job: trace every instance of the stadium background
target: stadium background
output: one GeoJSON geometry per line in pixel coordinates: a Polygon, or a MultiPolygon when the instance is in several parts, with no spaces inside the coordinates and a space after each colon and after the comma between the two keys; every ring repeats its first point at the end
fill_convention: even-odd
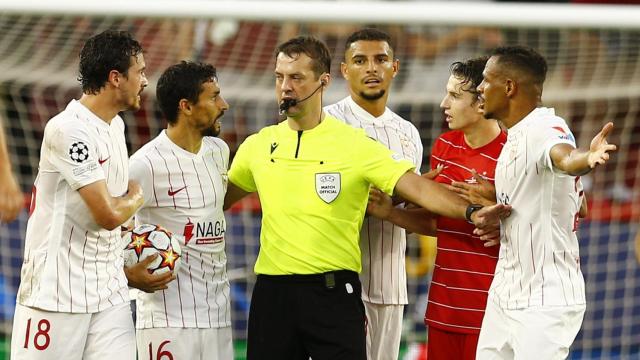
{"type": "MultiPolygon", "coordinates": [[[[482,54],[498,44],[521,44],[539,48],[550,64],[543,100],[569,122],[580,145],[585,146],[605,121],[614,121],[615,129],[610,140],[621,147],[607,166],[585,177],[591,215],[580,226],[581,265],[587,282],[587,314],[571,353],[573,359],[627,359],[640,357],[640,270],[634,254],[634,239],[638,234],[640,215],[640,6],[629,5],[621,8],[547,4],[530,6],[479,1],[471,3],[395,2],[352,3],[348,2],[269,2],[218,2],[235,9],[216,8],[213,1],[190,1],[136,2],[137,11],[124,2],[112,1],[109,10],[82,9],[79,1],[39,1],[18,3],[0,0],[0,107],[14,168],[27,197],[36,173],[43,130],[47,120],[64,108],[70,99],[80,97],[76,68],[78,51],[87,37],[108,28],[129,29],[144,46],[150,84],[143,94],[143,108],[135,113],[124,113],[129,150],[133,152],[165,127],[154,100],[155,83],[162,70],[183,58],[209,62],[217,67],[223,96],[232,107],[223,119],[223,137],[234,151],[245,137],[278,120],[273,87],[273,49],[279,42],[299,33],[313,34],[327,42],[333,54],[332,75],[334,80],[323,101],[326,105],[346,96],[346,86],[339,72],[346,35],[363,25],[376,25],[392,34],[401,69],[390,94],[390,107],[417,125],[425,147],[425,165],[433,139],[447,127],[438,105],[443,95],[450,62],[482,54]],[[342,13],[350,14],[346,20],[336,19],[342,13]]],[[[259,247],[260,202],[252,196],[228,212],[227,249],[232,287],[233,326],[241,359],[251,290],[254,280],[252,269],[259,247]]],[[[416,359],[426,335],[422,322],[434,249],[433,240],[412,236],[407,251],[410,304],[406,310],[402,349],[407,359],[416,359]]],[[[6,356],[22,254],[23,238],[28,214],[25,210],[15,222],[0,226],[0,333],[6,343],[0,348],[0,358],[6,356]]]]}

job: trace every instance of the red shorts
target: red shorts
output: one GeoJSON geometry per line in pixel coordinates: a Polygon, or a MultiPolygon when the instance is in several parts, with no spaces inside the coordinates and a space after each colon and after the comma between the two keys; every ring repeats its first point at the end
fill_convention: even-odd
{"type": "Polygon", "coordinates": [[[475,360],[477,344],[478,344],[479,334],[470,334],[449,332],[432,327],[428,327],[427,359],[432,360],[447,360],[451,359],[464,360],[475,360]]]}

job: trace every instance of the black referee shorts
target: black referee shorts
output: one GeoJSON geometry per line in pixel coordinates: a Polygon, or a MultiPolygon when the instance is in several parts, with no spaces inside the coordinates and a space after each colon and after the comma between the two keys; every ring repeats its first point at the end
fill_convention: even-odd
{"type": "Polygon", "coordinates": [[[365,312],[361,297],[361,285],[357,273],[350,271],[338,271],[323,274],[274,276],[270,275],[258,275],[253,292],[249,316],[247,360],[306,360],[310,357],[314,360],[366,360],[365,337],[365,312]]]}

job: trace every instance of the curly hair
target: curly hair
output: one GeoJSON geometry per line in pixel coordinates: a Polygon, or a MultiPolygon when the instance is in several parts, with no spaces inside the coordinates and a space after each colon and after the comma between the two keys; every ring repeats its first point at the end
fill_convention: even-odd
{"type": "Polygon", "coordinates": [[[450,67],[451,74],[456,77],[462,79],[461,83],[463,86],[469,84],[469,89],[467,91],[474,95],[474,104],[477,100],[477,96],[479,93],[476,89],[483,80],[483,71],[489,56],[480,57],[471,59],[461,62],[454,62],[450,67]]]}
{"type": "Polygon", "coordinates": [[[131,58],[143,52],[142,48],[129,32],[121,31],[107,30],[88,39],[84,45],[80,53],[79,75],[78,80],[81,84],[83,93],[88,94],[96,94],[104,87],[108,80],[109,74],[113,69],[121,73],[126,77],[127,72],[131,65],[131,58]]]}

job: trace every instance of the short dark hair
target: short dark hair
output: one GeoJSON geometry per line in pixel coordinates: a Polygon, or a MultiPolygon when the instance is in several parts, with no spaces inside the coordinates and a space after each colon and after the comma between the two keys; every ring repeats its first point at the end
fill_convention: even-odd
{"type": "Polygon", "coordinates": [[[545,80],[548,67],[547,68],[547,63],[543,56],[533,49],[525,46],[506,46],[496,48],[491,52],[491,56],[497,57],[497,62],[500,66],[512,69],[522,73],[530,77],[533,83],[541,86],[545,80]]]}
{"type": "Polygon", "coordinates": [[[456,77],[462,79],[461,85],[469,85],[469,89],[467,91],[474,95],[474,104],[477,99],[478,92],[477,88],[483,80],[483,71],[489,56],[482,56],[484,57],[479,57],[460,62],[454,62],[450,67],[451,74],[456,77]]]}
{"type": "Polygon", "coordinates": [[[121,73],[126,77],[127,72],[131,65],[131,57],[141,54],[143,50],[141,46],[132,36],[129,32],[123,31],[107,30],[88,39],[84,45],[80,53],[79,75],[78,79],[81,83],[83,93],[90,94],[96,94],[104,87],[108,80],[109,74],[112,70],[116,70],[121,73]]]}
{"type": "Polygon", "coordinates": [[[293,58],[301,54],[304,54],[310,57],[312,61],[313,70],[317,78],[324,73],[329,73],[331,66],[331,56],[328,47],[320,40],[312,36],[298,36],[287,41],[277,46],[275,50],[275,57],[277,58],[278,54],[281,53],[293,58]]]}
{"type": "Polygon", "coordinates": [[[198,99],[203,90],[202,84],[212,81],[217,80],[217,73],[215,67],[211,64],[182,61],[182,62],[171,66],[165,70],[158,80],[156,91],[156,96],[158,104],[169,124],[175,124],[178,117],[179,107],[179,103],[183,98],[194,104],[198,102],[198,99]]]}
{"type": "Polygon", "coordinates": [[[349,36],[346,41],[345,46],[345,53],[350,47],[352,43],[359,41],[383,41],[387,43],[393,52],[393,46],[391,36],[387,33],[379,29],[373,28],[363,28],[363,29],[356,31],[349,36]]]}

